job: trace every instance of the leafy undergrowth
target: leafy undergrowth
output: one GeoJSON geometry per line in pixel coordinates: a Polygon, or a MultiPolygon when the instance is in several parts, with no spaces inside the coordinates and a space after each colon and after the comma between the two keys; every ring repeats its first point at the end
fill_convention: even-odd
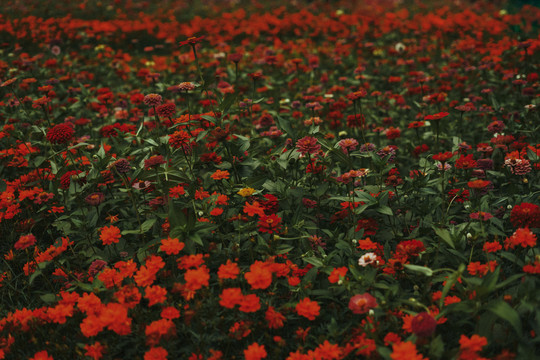
{"type": "Polygon", "coordinates": [[[191,8],[179,1],[166,1],[160,7],[150,2],[37,3],[16,1],[0,19],[0,120],[0,223],[2,235],[0,277],[0,358],[13,359],[361,359],[533,359],[537,353],[540,328],[539,176],[539,8],[526,6],[514,14],[484,1],[466,5],[425,6],[419,1],[402,8],[388,1],[359,6],[337,2],[289,3],[273,8],[253,2],[204,2],[191,8]]]}

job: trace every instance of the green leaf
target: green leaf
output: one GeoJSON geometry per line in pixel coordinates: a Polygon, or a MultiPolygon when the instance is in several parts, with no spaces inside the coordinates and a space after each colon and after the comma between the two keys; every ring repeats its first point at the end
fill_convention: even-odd
{"type": "Polygon", "coordinates": [[[502,319],[507,320],[514,329],[517,335],[520,337],[522,336],[522,324],[519,315],[515,309],[514,309],[503,300],[496,300],[489,303],[486,307],[486,311],[490,311],[502,319]]]}
{"type": "Polygon", "coordinates": [[[235,93],[228,93],[220,104],[219,107],[220,111],[225,115],[233,104],[235,103],[237,96],[237,94],[235,93]]]}
{"type": "Polygon", "coordinates": [[[392,216],[393,216],[393,213],[391,208],[385,205],[386,206],[379,206],[381,207],[377,208],[377,212],[378,212],[385,215],[392,216]]]}
{"type": "Polygon", "coordinates": [[[308,258],[304,258],[305,261],[313,265],[317,268],[323,267],[324,265],[322,261],[318,258],[314,257],[310,257],[308,258]]]}
{"type": "Polygon", "coordinates": [[[409,264],[405,264],[404,267],[414,272],[417,272],[429,277],[433,275],[433,270],[427,267],[417,265],[409,264]]]}
{"type": "Polygon", "coordinates": [[[448,245],[454,249],[455,249],[455,245],[448,230],[441,228],[437,228],[434,226],[433,225],[433,229],[440,238],[445,241],[448,245]]]}
{"type": "Polygon", "coordinates": [[[55,302],[56,298],[56,296],[55,295],[51,293],[47,293],[47,294],[40,295],[41,300],[44,302],[49,304],[55,302]]]}

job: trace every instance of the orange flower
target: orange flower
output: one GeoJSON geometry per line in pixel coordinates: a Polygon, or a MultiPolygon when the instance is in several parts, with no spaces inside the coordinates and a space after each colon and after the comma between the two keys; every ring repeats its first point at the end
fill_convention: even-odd
{"type": "Polygon", "coordinates": [[[168,255],[176,255],[184,248],[185,244],[182,242],[180,242],[178,238],[170,238],[170,237],[166,239],[162,239],[161,242],[160,250],[165,252],[168,255]]]}
{"type": "Polygon", "coordinates": [[[209,270],[204,264],[202,266],[196,269],[188,269],[184,276],[186,283],[185,287],[189,290],[194,291],[199,290],[203,286],[209,286],[209,280],[210,276],[209,274],[209,270]]]}
{"type": "Polygon", "coordinates": [[[243,209],[243,212],[250,216],[258,215],[262,217],[263,216],[265,215],[264,210],[257,201],[254,201],[253,204],[249,204],[247,201],[243,209]]]}
{"type": "Polygon", "coordinates": [[[536,235],[530,231],[528,227],[524,228],[520,228],[515,231],[513,235],[505,240],[505,249],[511,248],[515,248],[516,246],[520,246],[524,248],[529,247],[535,247],[537,239],[536,235]]]}
{"type": "Polygon", "coordinates": [[[30,234],[26,235],[20,236],[19,240],[14,244],[14,248],[17,250],[22,250],[27,248],[35,244],[36,242],[36,238],[33,234],[30,234]]]}
{"type": "Polygon", "coordinates": [[[216,207],[217,208],[212,209],[210,213],[210,215],[215,216],[220,216],[223,212],[224,210],[222,208],[216,207]]]}
{"type": "Polygon", "coordinates": [[[469,360],[478,359],[479,357],[477,353],[481,351],[483,347],[487,345],[487,339],[475,334],[468,338],[464,335],[462,335],[459,341],[460,345],[460,351],[459,360],[469,360]]]}
{"type": "Polygon", "coordinates": [[[392,360],[400,360],[404,359],[411,360],[428,360],[417,352],[416,345],[411,342],[400,342],[393,344],[393,351],[390,356],[392,360]]]}
{"type": "Polygon", "coordinates": [[[315,320],[315,319],[319,314],[320,308],[319,304],[315,301],[312,301],[307,297],[303,299],[295,306],[296,311],[299,315],[303,316],[310,320],[315,320]]]}
{"type": "Polygon", "coordinates": [[[211,175],[211,178],[215,180],[228,179],[229,179],[230,173],[226,170],[223,171],[218,169],[211,175]]]}
{"type": "Polygon", "coordinates": [[[284,322],[286,319],[284,315],[277,311],[271,306],[269,306],[265,314],[265,318],[267,322],[270,329],[276,329],[280,328],[284,326],[284,322]]]}
{"type": "Polygon", "coordinates": [[[162,347],[152,347],[151,349],[146,352],[144,356],[144,360],[167,360],[167,356],[168,354],[167,350],[162,347]]]}
{"type": "Polygon", "coordinates": [[[348,268],[346,267],[339,267],[341,268],[337,268],[333,269],[328,279],[330,283],[336,283],[341,279],[339,278],[344,278],[348,270],[348,268]]]}
{"type": "Polygon", "coordinates": [[[326,340],[316,348],[313,355],[314,355],[316,359],[342,359],[342,351],[338,344],[332,344],[327,340],[326,340]]]}
{"type": "Polygon", "coordinates": [[[119,228],[113,225],[109,225],[111,226],[106,226],[101,228],[100,231],[100,238],[102,241],[104,245],[109,245],[114,243],[118,243],[121,236],[119,228]]]}
{"type": "Polygon", "coordinates": [[[242,301],[244,297],[240,288],[227,288],[222,291],[220,298],[219,304],[224,307],[227,308],[234,308],[235,305],[239,305],[242,301]]]}
{"type": "Polygon", "coordinates": [[[250,345],[249,344],[248,348],[244,351],[244,355],[246,360],[259,360],[267,357],[267,353],[265,349],[264,345],[260,345],[256,342],[250,345]]]}
{"type": "Polygon", "coordinates": [[[240,306],[239,310],[246,313],[255,312],[259,310],[260,308],[260,300],[258,296],[254,294],[250,294],[245,296],[244,296],[241,302],[240,301],[240,306]]]}
{"type": "Polygon", "coordinates": [[[226,264],[224,264],[220,265],[219,269],[217,274],[219,279],[235,279],[238,275],[240,272],[240,270],[237,264],[228,259],[226,264]]]}
{"type": "Polygon", "coordinates": [[[153,305],[165,302],[167,298],[167,290],[164,288],[160,286],[156,285],[152,286],[149,286],[145,288],[145,296],[149,301],[148,307],[149,306],[153,306],[153,305]]]}
{"type": "Polygon", "coordinates": [[[263,262],[259,261],[255,261],[255,263],[250,266],[250,272],[245,273],[244,277],[245,277],[247,281],[251,286],[252,289],[266,289],[271,285],[272,281],[272,272],[268,268],[267,264],[263,262]]]}
{"type": "Polygon", "coordinates": [[[54,360],[54,358],[48,354],[46,350],[44,350],[37,352],[33,357],[28,360],[54,360]]]}
{"type": "Polygon", "coordinates": [[[86,344],[84,348],[86,351],[85,356],[92,358],[93,360],[97,360],[101,359],[105,350],[105,346],[103,346],[100,342],[96,342],[92,345],[86,344]]]}

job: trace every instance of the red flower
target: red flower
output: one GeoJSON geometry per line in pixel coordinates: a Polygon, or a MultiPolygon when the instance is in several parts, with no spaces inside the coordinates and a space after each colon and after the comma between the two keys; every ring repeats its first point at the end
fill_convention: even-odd
{"type": "Polygon", "coordinates": [[[167,104],[163,104],[157,107],[157,112],[160,117],[164,117],[169,118],[173,116],[176,108],[174,103],[165,103],[167,104]]]}
{"type": "Polygon", "coordinates": [[[74,134],[74,130],[72,126],[66,123],[62,123],[54,126],[48,130],[46,136],[49,141],[53,144],[62,144],[68,142],[72,138],[74,134]]]}
{"type": "Polygon", "coordinates": [[[20,237],[18,241],[15,243],[14,248],[17,250],[22,250],[27,248],[35,244],[36,242],[36,237],[32,234],[27,234],[29,235],[24,235],[20,237]]]}
{"type": "Polygon", "coordinates": [[[102,241],[104,245],[109,245],[113,243],[118,243],[121,236],[119,228],[113,225],[109,226],[101,227],[100,232],[100,238],[102,241]]]}
{"type": "Polygon", "coordinates": [[[540,207],[535,204],[525,202],[518,205],[513,208],[510,216],[510,220],[513,226],[517,228],[520,227],[540,227],[540,207]]]}
{"type": "Polygon", "coordinates": [[[433,159],[442,162],[440,163],[444,163],[454,156],[452,152],[446,152],[444,153],[439,153],[435,155],[433,155],[433,159]]]}
{"type": "Polygon", "coordinates": [[[260,232],[272,234],[273,233],[277,233],[280,227],[281,218],[274,214],[273,214],[266,216],[267,215],[261,216],[261,217],[258,224],[259,226],[259,230],[260,232]]]}
{"type": "Polygon", "coordinates": [[[250,266],[250,271],[245,273],[244,277],[245,277],[247,281],[250,285],[252,289],[266,289],[271,285],[272,281],[272,273],[269,269],[266,263],[259,261],[255,261],[255,263],[250,266]]]}
{"type": "Polygon", "coordinates": [[[390,356],[392,360],[400,360],[404,359],[411,360],[428,360],[420,354],[418,354],[417,349],[415,344],[409,341],[405,342],[394,343],[392,347],[392,352],[390,356]]]}
{"type": "Polygon", "coordinates": [[[264,345],[260,345],[256,342],[250,345],[249,344],[248,348],[244,351],[244,355],[246,360],[259,360],[267,357],[267,353],[265,349],[264,345]]]}
{"type": "Polygon", "coordinates": [[[355,314],[363,314],[367,312],[371,309],[377,307],[377,301],[373,296],[368,293],[360,294],[354,296],[350,299],[348,307],[355,314]]]}
{"type": "Polygon", "coordinates": [[[413,333],[419,336],[426,337],[430,336],[434,333],[437,323],[433,316],[426,312],[423,312],[418,314],[412,319],[411,326],[413,333]]]}
{"type": "Polygon", "coordinates": [[[298,140],[296,145],[297,151],[301,153],[303,155],[309,154],[313,154],[319,151],[322,145],[318,144],[318,140],[314,137],[308,136],[306,136],[301,139],[298,140]]]}
{"type": "Polygon", "coordinates": [[[320,311],[320,307],[316,301],[312,301],[308,298],[307,297],[303,299],[295,306],[296,311],[299,315],[303,316],[310,320],[314,320],[318,316],[320,311]]]}
{"type": "Polygon", "coordinates": [[[200,37],[190,37],[186,40],[179,42],[179,47],[189,44],[193,46],[201,42],[206,37],[202,36],[200,37]]]}
{"type": "Polygon", "coordinates": [[[524,248],[528,247],[532,247],[536,246],[537,239],[536,235],[529,230],[529,228],[520,228],[515,231],[513,235],[505,240],[505,249],[511,248],[515,248],[516,246],[520,246],[524,248]]]}
{"type": "Polygon", "coordinates": [[[336,283],[341,279],[339,278],[344,278],[348,270],[348,268],[346,267],[342,267],[338,268],[335,268],[330,275],[328,279],[330,283],[336,283]]]}

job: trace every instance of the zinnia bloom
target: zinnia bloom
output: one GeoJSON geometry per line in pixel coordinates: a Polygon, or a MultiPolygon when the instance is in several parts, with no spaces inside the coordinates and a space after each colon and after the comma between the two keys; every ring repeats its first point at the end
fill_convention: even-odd
{"type": "Polygon", "coordinates": [[[101,228],[100,231],[100,238],[102,241],[104,245],[109,245],[114,243],[118,243],[121,236],[119,228],[113,225],[109,225],[111,226],[106,226],[101,228]]]}
{"type": "Polygon", "coordinates": [[[260,345],[256,342],[250,345],[249,344],[248,348],[244,351],[244,355],[246,360],[259,360],[267,357],[267,353],[265,349],[264,345],[260,345]]]}
{"type": "Polygon", "coordinates": [[[513,226],[517,228],[520,227],[522,228],[527,227],[540,227],[540,207],[535,204],[524,202],[513,208],[510,216],[510,220],[513,226]]]}
{"type": "Polygon", "coordinates": [[[160,95],[156,94],[149,94],[145,96],[143,100],[144,104],[150,106],[157,106],[161,105],[162,101],[162,97],[160,95]]]}
{"type": "Polygon", "coordinates": [[[36,242],[36,237],[32,234],[27,234],[29,235],[24,235],[20,237],[18,241],[15,243],[14,248],[17,250],[23,250],[35,244],[36,242]]]}
{"type": "Polygon", "coordinates": [[[306,297],[306,298],[302,299],[295,307],[296,311],[299,315],[303,316],[310,320],[315,320],[315,318],[319,315],[320,309],[320,308],[319,304],[315,301],[313,301],[306,297]]]}
{"type": "Polygon", "coordinates": [[[318,144],[318,140],[315,137],[307,136],[303,138],[298,140],[296,145],[297,151],[301,153],[303,155],[309,154],[313,154],[319,151],[322,145],[318,144]]]}
{"type": "Polygon", "coordinates": [[[74,130],[72,126],[66,123],[62,123],[54,126],[48,130],[46,136],[49,141],[53,144],[62,144],[68,142],[72,138],[74,134],[74,130]]]}
{"type": "Polygon", "coordinates": [[[412,319],[411,326],[413,333],[419,336],[426,337],[430,336],[434,333],[437,323],[435,319],[427,312],[423,312],[418,314],[412,319]]]}
{"type": "Polygon", "coordinates": [[[355,314],[363,314],[367,312],[371,309],[377,307],[377,301],[373,296],[368,293],[359,294],[352,297],[349,302],[349,309],[355,314]]]}
{"type": "Polygon", "coordinates": [[[259,231],[264,233],[268,233],[270,234],[275,233],[279,230],[280,226],[281,218],[274,214],[273,214],[266,216],[267,215],[262,215],[260,219],[258,224],[259,226],[259,231]]]}
{"type": "Polygon", "coordinates": [[[394,343],[392,349],[393,351],[390,356],[392,360],[400,360],[404,359],[411,360],[428,360],[420,354],[418,354],[417,349],[415,344],[409,341],[405,342],[394,343]]]}

